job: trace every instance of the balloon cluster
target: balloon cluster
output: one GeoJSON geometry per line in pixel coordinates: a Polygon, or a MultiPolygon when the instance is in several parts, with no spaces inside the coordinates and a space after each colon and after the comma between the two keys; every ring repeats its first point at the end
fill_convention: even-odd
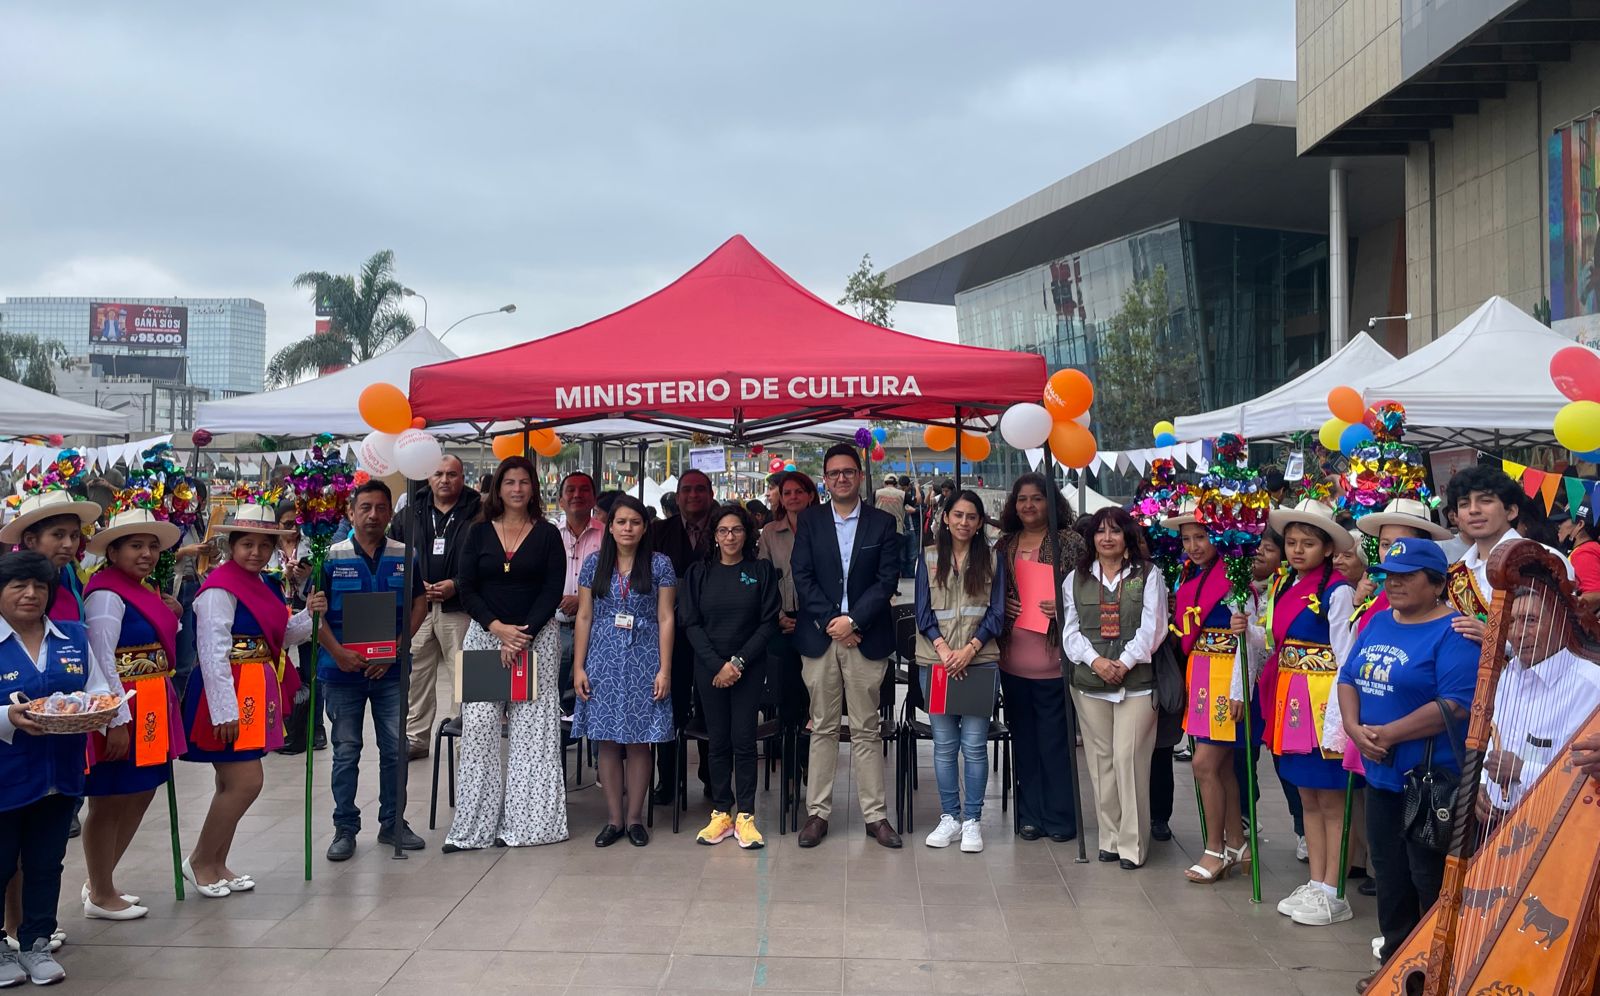
{"type": "Polygon", "coordinates": [[[1168,420],[1160,420],[1152,428],[1152,437],[1156,446],[1163,447],[1175,445],[1178,441],[1174,424],[1168,420]]]}
{"type": "Polygon", "coordinates": [[[1271,502],[1256,470],[1247,465],[1248,446],[1245,438],[1226,432],[1216,439],[1208,471],[1193,488],[1193,495],[1197,502],[1196,519],[1205,527],[1224,564],[1225,575],[1229,583],[1229,592],[1223,600],[1241,610],[1249,597],[1252,563],[1261,536],[1267,525],[1271,502]]]}
{"type": "Polygon", "coordinates": [[[1554,386],[1571,401],[1559,410],[1554,419],[1553,430],[1559,443],[1576,454],[1580,460],[1600,463],[1600,354],[1587,347],[1575,345],[1558,350],[1551,359],[1549,369],[1554,386]]]}
{"type": "Polygon", "coordinates": [[[1009,445],[1020,450],[1040,448],[1048,444],[1053,455],[1065,466],[1081,469],[1089,464],[1097,453],[1097,442],[1089,427],[1092,421],[1090,410],[1094,397],[1093,383],[1079,370],[1068,368],[1057,371],[1048,379],[1040,405],[1024,403],[1014,405],[1002,415],[1000,426],[1002,436],[1009,445]]]}
{"type": "Polygon", "coordinates": [[[363,419],[373,431],[363,439],[357,450],[358,462],[375,476],[384,477],[397,471],[408,479],[421,480],[430,476],[443,456],[442,446],[426,429],[426,419],[414,417],[406,395],[398,388],[388,383],[374,383],[364,388],[358,397],[358,409],[363,419]]]}
{"type": "Polygon", "coordinates": [[[347,503],[356,486],[354,469],[333,442],[332,435],[324,433],[315,438],[309,457],[295,465],[287,475],[287,484],[294,494],[297,526],[309,542],[314,562],[320,562],[330,546],[344,516],[347,503]]]}
{"type": "MultiPolygon", "coordinates": [[[[978,462],[988,457],[992,448],[986,434],[969,430],[963,430],[960,436],[960,454],[963,459],[972,462],[978,462]]],[[[956,446],[957,436],[955,427],[942,424],[934,424],[926,427],[924,431],[924,443],[927,448],[935,452],[942,452],[956,446]]]]}
{"type": "MultiPolygon", "coordinates": [[[[142,452],[139,466],[130,470],[127,477],[128,487],[118,492],[113,504],[114,513],[137,508],[149,511],[155,518],[171,523],[182,532],[195,524],[201,511],[198,492],[194,482],[175,458],[173,449],[169,443],[160,443],[142,452]]],[[[151,577],[160,591],[170,590],[176,567],[176,556],[173,550],[165,550],[159,556],[151,577]]]]}
{"type": "Polygon", "coordinates": [[[1172,459],[1158,458],[1152,461],[1148,476],[1137,485],[1130,512],[1144,531],[1151,558],[1162,571],[1170,588],[1178,584],[1182,558],[1182,544],[1178,531],[1162,526],[1162,520],[1175,514],[1183,498],[1189,494],[1189,485],[1176,481],[1176,464],[1172,459]]]}
{"type": "Polygon", "coordinates": [[[497,459],[503,460],[513,456],[525,455],[530,450],[542,457],[551,458],[559,455],[564,444],[553,430],[545,428],[533,428],[524,433],[520,432],[493,437],[491,441],[491,449],[497,459]]]}

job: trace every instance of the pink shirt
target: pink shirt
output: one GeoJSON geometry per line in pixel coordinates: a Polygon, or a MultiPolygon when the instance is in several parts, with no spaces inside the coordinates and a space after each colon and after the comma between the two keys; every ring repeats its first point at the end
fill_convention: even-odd
{"type": "MultiPolygon", "coordinates": [[[[598,518],[591,517],[584,530],[576,537],[564,522],[559,531],[567,556],[563,596],[576,596],[578,592],[578,578],[583,562],[589,555],[598,553],[603,536],[603,526],[598,518]]],[[[559,621],[570,622],[574,619],[557,611],[556,617],[559,621]]]]}

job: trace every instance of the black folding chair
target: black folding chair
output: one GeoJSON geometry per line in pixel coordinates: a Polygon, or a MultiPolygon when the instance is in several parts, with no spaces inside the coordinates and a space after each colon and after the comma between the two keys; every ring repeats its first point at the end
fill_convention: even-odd
{"type": "MultiPolygon", "coordinates": [[[[795,731],[793,793],[790,809],[790,828],[797,831],[800,812],[805,809],[802,793],[808,772],[811,731],[803,726],[795,731]]],[[[897,739],[898,730],[892,718],[895,701],[896,670],[891,659],[885,671],[879,694],[880,737],[884,744],[886,757],[888,745],[897,739]]],[[[851,728],[847,714],[841,716],[838,741],[841,745],[851,743],[851,728]]],[[[895,754],[897,766],[901,758],[901,751],[896,749],[895,754]]],[[[902,776],[897,767],[895,778],[897,786],[902,776]]]]}
{"type": "MultiPolygon", "coordinates": [[[[902,756],[897,766],[901,782],[896,794],[898,819],[902,833],[909,833],[913,827],[914,797],[917,781],[918,753],[917,742],[921,740],[932,741],[931,723],[926,718],[926,703],[920,681],[920,673],[916,673],[907,684],[907,693],[897,739],[897,747],[902,756]]],[[[995,714],[990,721],[987,739],[1001,750],[1002,774],[1001,791],[1002,813],[1008,812],[1013,780],[1011,749],[1011,733],[1008,726],[1000,720],[1001,696],[997,685],[995,714]]]]}

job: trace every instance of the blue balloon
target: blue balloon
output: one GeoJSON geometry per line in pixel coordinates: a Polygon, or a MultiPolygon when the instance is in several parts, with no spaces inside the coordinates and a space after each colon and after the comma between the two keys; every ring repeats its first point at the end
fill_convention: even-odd
{"type": "Polygon", "coordinates": [[[1577,459],[1588,462],[1596,463],[1600,463],[1600,449],[1576,454],[1577,459]]]}
{"type": "Polygon", "coordinates": [[[1350,424],[1340,435],[1340,451],[1347,456],[1353,456],[1365,445],[1375,442],[1375,437],[1371,430],[1362,424],[1350,424]]]}
{"type": "Polygon", "coordinates": [[[880,444],[885,443],[887,439],[887,430],[881,427],[874,427],[872,430],[872,436],[875,441],[880,444]]]}
{"type": "Polygon", "coordinates": [[[1175,445],[1177,441],[1176,435],[1169,433],[1161,433],[1155,437],[1154,441],[1157,446],[1165,447],[1175,445]]]}

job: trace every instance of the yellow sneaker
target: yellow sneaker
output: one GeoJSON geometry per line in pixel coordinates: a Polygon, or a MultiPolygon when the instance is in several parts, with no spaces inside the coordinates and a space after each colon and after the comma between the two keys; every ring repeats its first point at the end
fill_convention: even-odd
{"type": "Polygon", "coordinates": [[[713,810],[708,825],[698,833],[696,838],[698,843],[708,845],[715,845],[735,833],[734,821],[729,813],[713,810]]]}
{"type": "Polygon", "coordinates": [[[739,846],[745,849],[758,849],[764,847],[764,839],[757,828],[752,814],[742,813],[736,817],[734,832],[739,846]]]}

